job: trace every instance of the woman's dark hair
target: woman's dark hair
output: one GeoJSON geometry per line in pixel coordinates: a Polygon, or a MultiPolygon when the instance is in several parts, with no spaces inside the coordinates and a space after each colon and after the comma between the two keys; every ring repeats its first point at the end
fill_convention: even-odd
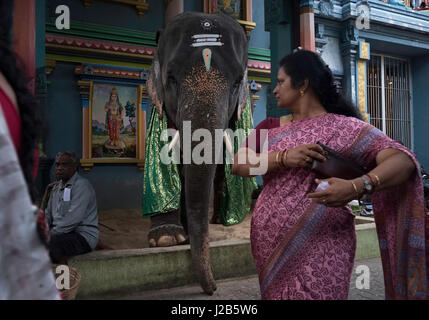
{"type": "Polygon", "coordinates": [[[309,85],[315,93],[323,106],[328,112],[362,119],[362,116],[355,106],[340,93],[337,90],[332,73],[328,66],[323,61],[319,55],[311,51],[303,50],[298,50],[293,53],[284,57],[280,62],[280,66],[291,79],[291,86],[296,89],[304,84],[304,80],[308,80],[309,85]]]}
{"type": "Polygon", "coordinates": [[[21,152],[19,155],[21,167],[33,202],[36,197],[36,193],[34,181],[32,173],[34,161],[34,154],[41,125],[41,120],[38,111],[38,105],[36,99],[30,92],[27,85],[29,83],[25,77],[24,65],[15,55],[12,49],[11,32],[13,24],[13,0],[0,0],[0,71],[5,77],[13,89],[15,93],[20,114],[22,131],[21,134],[21,152]]]}

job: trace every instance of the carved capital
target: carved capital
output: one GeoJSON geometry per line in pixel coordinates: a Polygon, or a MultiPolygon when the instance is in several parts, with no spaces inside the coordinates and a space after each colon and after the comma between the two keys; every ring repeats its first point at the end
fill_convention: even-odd
{"type": "Polygon", "coordinates": [[[322,16],[331,16],[333,13],[334,9],[334,5],[332,1],[330,0],[321,0],[319,3],[318,7],[319,11],[322,16]]]}

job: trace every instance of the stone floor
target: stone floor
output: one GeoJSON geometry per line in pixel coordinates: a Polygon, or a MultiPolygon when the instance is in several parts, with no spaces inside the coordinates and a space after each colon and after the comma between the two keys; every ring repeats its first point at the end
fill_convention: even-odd
{"type": "MultiPolygon", "coordinates": [[[[199,285],[193,285],[166,289],[140,292],[135,294],[121,297],[118,299],[125,300],[259,300],[261,299],[257,275],[248,277],[220,280],[216,282],[218,288],[211,297],[203,293],[199,285]]],[[[348,300],[384,300],[384,283],[380,257],[372,259],[356,261],[353,271],[348,300]],[[366,266],[369,270],[369,288],[362,288],[360,279],[356,279],[363,274],[360,266],[366,266]]]]}

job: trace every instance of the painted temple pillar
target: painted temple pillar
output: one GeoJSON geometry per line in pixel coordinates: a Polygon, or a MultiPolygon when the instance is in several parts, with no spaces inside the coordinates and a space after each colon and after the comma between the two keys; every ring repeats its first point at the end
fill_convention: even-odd
{"type": "Polygon", "coordinates": [[[165,0],[165,8],[166,6],[165,13],[165,23],[166,25],[170,21],[177,15],[184,12],[184,0],[165,0]]]}
{"type": "Polygon", "coordinates": [[[24,63],[26,68],[27,77],[29,80],[28,86],[33,94],[35,93],[36,69],[36,52],[35,48],[36,38],[36,1],[32,0],[15,0],[14,3],[13,35],[14,43],[14,52],[20,57],[24,63]]]}
{"type": "Polygon", "coordinates": [[[314,0],[301,0],[299,7],[300,32],[300,45],[303,49],[312,51],[314,52],[316,50],[315,45],[315,35],[314,12],[314,0]]]}
{"type": "Polygon", "coordinates": [[[272,92],[277,82],[277,74],[279,67],[279,61],[286,55],[292,52],[294,40],[293,37],[294,33],[293,26],[293,5],[292,0],[264,0],[265,22],[265,31],[270,32],[271,60],[271,84],[268,88],[267,97],[267,117],[279,117],[290,112],[286,111],[288,110],[278,108],[275,98],[272,92]]]}
{"type": "Polygon", "coordinates": [[[367,63],[370,59],[370,44],[366,42],[361,40],[359,43],[358,51],[357,72],[357,99],[358,103],[357,105],[362,116],[364,121],[369,122],[369,117],[367,111],[367,105],[368,101],[367,94],[367,86],[366,88],[367,80],[367,63]]]}
{"type": "Polygon", "coordinates": [[[343,64],[344,68],[343,87],[343,91],[344,95],[350,99],[355,105],[358,105],[357,96],[357,75],[356,70],[358,49],[359,45],[359,32],[355,25],[355,20],[348,20],[343,23],[342,28],[341,43],[340,47],[343,64]]]}

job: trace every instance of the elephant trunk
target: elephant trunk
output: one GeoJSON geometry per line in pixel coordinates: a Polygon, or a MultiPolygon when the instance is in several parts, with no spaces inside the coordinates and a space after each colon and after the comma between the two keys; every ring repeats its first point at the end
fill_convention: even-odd
{"type": "Polygon", "coordinates": [[[213,182],[216,169],[216,165],[191,165],[184,165],[185,192],[186,202],[186,210],[188,225],[188,232],[191,246],[192,264],[201,286],[206,294],[212,295],[216,289],[216,284],[211,270],[209,252],[209,237],[208,239],[209,219],[208,214],[210,190],[213,182]]]}

